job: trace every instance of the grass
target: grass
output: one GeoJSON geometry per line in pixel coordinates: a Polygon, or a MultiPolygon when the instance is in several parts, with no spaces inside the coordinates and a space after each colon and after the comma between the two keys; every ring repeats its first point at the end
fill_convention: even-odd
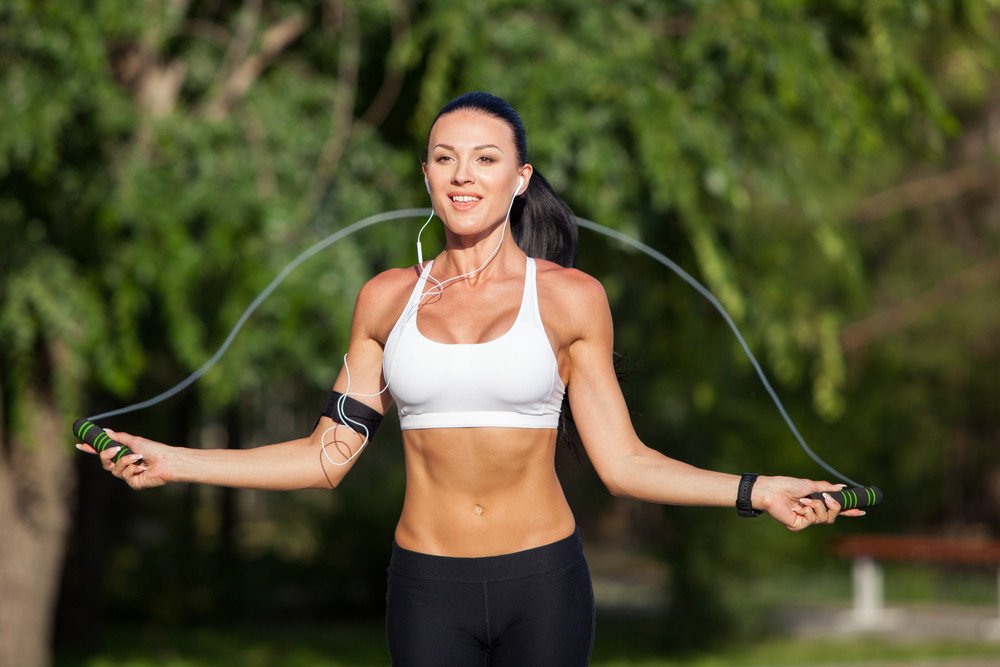
{"type": "MultiPolygon", "coordinates": [[[[137,632],[116,631],[108,633],[97,651],[89,655],[60,654],[56,661],[57,667],[285,667],[363,667],[388,665],[381,619],[366,623],[292,628],[281,626],[183,630],[144,629],[137,632]]],[[[901,643],[873,637],[853,637],[849,640],[774,639],[681,655],[664,646],[654,622],[599,621],[593,663],[594,667],[723,667],[727,666],[772,667],[835,665],[839,666],[875,661],[890,661],[895,665],[929,665],[928,660],[954,658],[995,658],[1000,664],[1000,643],[976,642],[935,642],[901,643]]]]}
{"type": "MultiPolygon", "coordinates": [[[[383,618],[355,623],[250,625],[181,630],[158,626],[130,630],[125,626],[104,633],[95,647],[87,653],[58,653],[56,667],[237,667],[363,667],[388,665],[383,618]]],[[[1000,664],[1000,642],[890,639],[886,637],[860,635],[762,639],[684,654],[665,642],[662,621],[615,616],[599,617],[592,665],[596,667],[789,667],[803,665],[813,667],[870,663],[921,666],[947,663],[949,658],[983,659],[983,664],[1000,664]]],[[[960,608],[997,609],[996,573],[988,569],[947,570],[942,568],[889,564],[884,571],[888,606],[954,605],[960,608]]],[[[791,583],[785,578],[755,580],[746,592],[764,608],[786,608],[791,601],[806,608],[847,608],[850,604],[850,573],[846,564],[791,583]]]]}

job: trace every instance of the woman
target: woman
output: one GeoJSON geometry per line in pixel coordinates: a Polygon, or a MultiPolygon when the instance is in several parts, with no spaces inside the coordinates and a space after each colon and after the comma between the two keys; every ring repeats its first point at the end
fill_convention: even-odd
{"type": "Polygon", "coordinates": [[[445,227],[446,247],[432,262],[378,274],[363,287],[357,300],[345,362],[327,409],[308,438],[246,450],[206,450],[171,447],[124,433],[110,434],[136,453],[113,464],[114,449],[101,453],[104,467],[136,489],[180,481],[269,489],[337,486],[344,477],[394,399],[403,429],[407,484],[389,570],[387,630],[394,665],[582,665],[588,662],[593,638],[593,594],[574,519],[554,470],[554,457],[561,407],[566,394],[584,450],[612,494],[672,505],[739,506],[744,515],[766,512],[792,530],[834,521],[841,512],[835,501],[808,500],[807,494],[839,489],[828,483],[781,477],[739,476],[697,469],[646,447],[634,433],[612,364],[612,317],[600,282],[569,266],[576,252],[572,214],[528,162],[524,129],[515,111],[504,100],[482,93],[469,93],[448,103],[431,126],[423,171],[433,206],[445,227]]]}

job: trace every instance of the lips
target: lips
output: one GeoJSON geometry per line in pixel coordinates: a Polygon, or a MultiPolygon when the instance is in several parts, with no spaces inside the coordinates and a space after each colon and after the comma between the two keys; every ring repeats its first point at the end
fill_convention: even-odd
{"type": "Polygon", "coordinates": [[[452,206],[457,210],[463,211],[472,209],[481,201],[482,197],[478,195],[470,193],[459,193],[450,193],[449,198],[452,202],[452,206]]]}

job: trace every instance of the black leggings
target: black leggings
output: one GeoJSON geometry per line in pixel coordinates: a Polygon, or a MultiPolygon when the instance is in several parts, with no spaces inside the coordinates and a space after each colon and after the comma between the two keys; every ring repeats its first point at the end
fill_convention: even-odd
{"type": "Polygon", "coordinates": [[[463,558],[425,555],[394,546],[388,571],[387,616],[387,638],[393,666],[523,666],[538,665],[568,667],[588,664],[594,637],[594,598],[589,570],[583,554],[579,530],[555,543],[515,553],[479,558],[463,558]]]}

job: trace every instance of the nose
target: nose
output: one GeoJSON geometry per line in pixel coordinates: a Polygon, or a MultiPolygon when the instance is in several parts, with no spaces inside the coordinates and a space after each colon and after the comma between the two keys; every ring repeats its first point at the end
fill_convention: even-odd
{"type": "Polygon", "coordinates": [[[453,185],[461,185],[475,182],[475,177],[470,164],[464,160],[457,160],[451,181],[453,185]]]}

